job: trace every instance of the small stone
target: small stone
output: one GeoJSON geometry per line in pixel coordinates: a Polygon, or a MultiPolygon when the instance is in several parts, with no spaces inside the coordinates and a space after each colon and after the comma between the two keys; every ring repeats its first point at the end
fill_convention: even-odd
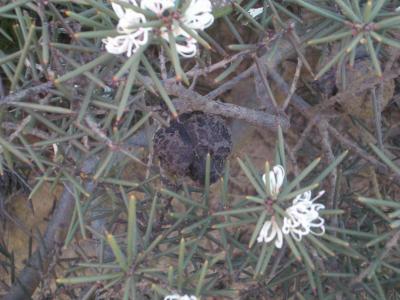
{"type": "Polygon", "coordinates": [[[189,178],[197,184],[202,186],[204,183],[207,153],[210,153],[211,163],[210,182],[214,184],[222,175],[226,160],[231,152],[232,146],[231,134],[223,119],[217,116],[201,113],[203,112],[192,112],[179,115],[178,119],[171,121],[169,127],[164,127],[160,128],[155,132],[153,141],[154,147],[154,154],[159,160],[161,169],[166,172],[168,176],[173,176],[179,179],[189,178]]]}

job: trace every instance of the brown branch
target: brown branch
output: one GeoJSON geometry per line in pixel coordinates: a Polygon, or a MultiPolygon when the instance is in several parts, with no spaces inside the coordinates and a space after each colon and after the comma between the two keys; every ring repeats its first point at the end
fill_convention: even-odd
{"type": "MultiPolygon", "coordinates": [[[[329,138],[329,134],[326,126],[329,122],[325,122],[318,126],[321,138],[321,146],[324,153],[327,165],[329,165],[334,162],[335,158],[332,149],[332,144],[329,138]]],[[[336,194],[337,170],[335,167],[328,176],[329,182],[328,192],[327,194],[330,201],[329,207],[336,210],[337,206],[335,202],[336,198],[335,196],[336,194]]],[[[331,219],[331,226],[337,227],[337,217],[335,214],[331,219]]]]}
{"type": "Polygon", "coordinates": [[[37,94],[44,92],[48,92],[53,86],[53,82],[47,82],[42,84],[21,90],[15,93],[13,93],[5,97],[1,98],[0,99],[0,106],[3,105],[7,104],[11,102],[16,102],[21,100],[29,96],[30,97],[37,94]]]}
{"type": "Polygon", "coordinates": [[[238,120],[242,120],[257,126],[264,127],[269,129],[276,130],[279,124],[283,130],[289,129],[289,121],[287,117],[282,115],[274,115],[264,112],[228,103],[224,103],[220,101],[211,101],[196,92],[187,89],[174,83],[173,85],[166,85],[166,89],[169,94],[179,97],[179,100],[175,100],[174,104],[178,111],[182,112],[189,111],[195,111],[199,110],[210,114],[214,114],[229,118],[233,118],[238,120]]]}
{"type": "Polygon", "coordinates": [[[297,66],[289,92],[286,98],[282,107],[283,110],[285,110],[289,104],[292,97],[296,90],[298,81],[300,76],[301,69],[303,64],[301,59],[299,57],[298,59],[297,66]]]}

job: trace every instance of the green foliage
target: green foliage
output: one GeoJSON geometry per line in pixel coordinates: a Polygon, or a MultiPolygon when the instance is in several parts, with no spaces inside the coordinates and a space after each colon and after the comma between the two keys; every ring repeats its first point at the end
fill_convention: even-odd
{"type": "Polygon", "coordinates": [[[376,72],[377,76],[382,77],[382,70],[380,62],[378,58],[380,50],[380,43],[393,47],[400,48],[400,44],[396,39],[395,34],[400,24],[400,18],[397,13],[390,11],[391,4],[387,1],[383,0],[374,1],[370,0],[362,2],[358,1],[346,1],[340,0],[323,2],[334,2],[339,9],[339,13],[320,5],[320,2],[315,2],[299,0],[295,0],[294,2],[327,19],[341,23],[341,28],[337,29],[333,23],[330,30],[321,32],[312,39],[308,41],[308,45],[315,45],[323,43],[335,42],[341,46],[340,49],[333,59],[328,62],[316,75],[317,80],[336,63],[343,60],[348,54],[350,56],[349,61],[350,66],[354,66],[358,45],[363,44],[370,57],[376,72]]]}
{"type": "MultiPolygon", "coordinates": [[[[282,85],[271,85],[282,61],[299,61],[316,80],[335,67],[342,77],[341,68],[346,65],[354,66],[358,57],[366,53],[380,81],[389,81],[383,67],[400,47],[399,36],[400,17],[398,1],[304,0],[276,1],[213,1],[214,24],[207,31],[191,29],[179,19],[191,1],[181,1],[171,9],[180,30],[196,43],[196,56],[184,59],[178,49],[183,41],[168,30],[165,38],[160,35],[167,22],[157,14],[126,1],[112,1],[146,16],[146,21],[135,26],[152,29],[148,41],[133,51],[131,56],[111,54],[104,50],[104,39],[121,35],[116,28],[119,19],[108,2],[99,0],[51,1],[15,0],[0,6],[0,173],[29,171],[31,189],[26,196],[30,201],[44,186],[51,191],[62,186],[64,191],[56,205],[71,198],[71,209],[64,212],[67,220],[58,225],[55,212],[50,223],[56,223],[61,239],[33,234],[40,250],[50,238],[48,257],[39,257],[44,261],[40,279],[51,281],[56,273],[57,286],[50,284],[54,298],[66,290],[72,298],[88,299],[99,295],[111,299],[163,299],[169,295],[192,295],[200,299],[339,299],[397,299],[399,295],[399,275],[400,205],[398,201],[400,170],[397,160],[400,144],[389,139],[396,126],[382,130],[390,122],[380,122],[381,110],[375,109],[376,128],[369,130],[370,120],[359,120],[365,128],[355,126],[340,143],[330,142],[340,121],[331,121],[341,110],[322,111],[325,99],[311,88],[311,84],[299,69],[300,78],[311,91],[310,101],[301,102],[295,93],[297,78],[290,89],[283,89],[293,103],[288,110],[276,97],[282,85]],[[168,124],[168,118],[177,118],[185,103],[188,107],[251,122],[261,112],[268,111],[274,118],[271,127],[277,129],[276,137],[268,133],[274,160],[258,166],[244,153],[227,163],[224,174],[214,186],[210,185],[211,154],[205,161],[206,176],[201,187],[179,177],[175,187],[161,183],[164,175],[152,161],[152,134],[157,127],[168,124]],[[312,211],[324,221],[324,235],[306,234],[299,240],[284,232],[282,248],[275,245],[274,241],[256,242],[267,221],[283,228],[295,199],[307,192],[320,197],[324,188],[328,191],[319,201],[325,208],[312,211]],[[217,111],[211,103],[246,78],[243,74],[262,75],[255,95],[267,102],[252,110],[250,100],[235,106],[233,112],[217,111]],[[295,123],[301,114],[308,126],[315,126],[318,138],[311,129],[290,128],[285,134],[275,121],[287,113],[295,123]],[[325,53],[332,48],[331,58],[319,69],[314,70],[306,53],[313,48],[325,53]],[[275,165],[281,165],[287,173],[279,192],[275,192],[270,177],[275,165]],[[73,259],[54,255],[59,246],[75,250],[73,259]],[[210,102],[203,106],[190,101],[191,91],[210,102]],[[235,166],[246,176],[245,190],[238,182],[235,166]],[[255,17],[248,13],[250,9],[263,7],[263,12],[255,17]],[[374,131],[388,133],[388,140],[373,136],[374,131]],[[96,246],[94,252],[82,246],[87,240],[96,246]],[[364,177],[371,177],[372,187],[365,184],[364,177]],[[179,92],[178,86],[188,93],[179,92]]],[[[14,255],[0,237],[0,266],[10,273],[8,285],[18,286],[15,271],[14,255]]],[[[8,208],[10,199],[0,190],[0,209],[8,208]]],[[[381,88],[374,84],[367,89],[373,94],[381,88]]]]}

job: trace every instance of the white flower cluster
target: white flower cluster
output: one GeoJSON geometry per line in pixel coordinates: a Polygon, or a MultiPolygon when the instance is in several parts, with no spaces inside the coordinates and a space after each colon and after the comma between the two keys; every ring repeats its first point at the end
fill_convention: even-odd
{"type": "MultiPolygon", "coordinates": [[[[160,33],[161,37],[170,43],[169,36],[170,31],[175,39],[177,52],[184,57],[192,57],[196,54],[197,46],[196,48],[197,41],[184,30],[180,27],[180,23],[193,30],[203,30],[211,25],[214,20],[212,13],[212,6],[210,0],[192,0],[181,16],[178,12],[173,13],[175,5],[175,0],[140,0],[140,7],[135,0],[120,0],[127,3],[153,12],[164,22],[160,29],[160,33]]],[[[142,46],[147,44],[149,33],[153,29],[149,27],[140,26],[147,21],[145,15],[137,12],[129,8],[125,8],[118,4],[112,2],[112,6],[119,19],[117,30],[120,35],[113,37],[107,37],[103,42],[107,51],[113,54],[120,54],[125,53],[129,57],[134,53],[142,46]]]]}
{"type": "MultiPolygon", "coordinates": [[[[324,194],[324,191],[320,191],[316,197],[311,198],[311,191],[307,191],[299,195],[293,200],[292,205],[286,209],[286,215],[283,220],[283,224],[282,228],[279,226],[274,217],[264,223],[258,236],[257,241],[267,243],[275,239],[275,245],[277,248],[281,248],[283,243],[283,234],[290,235],[297,241],[301,241],[302,237],[311,233],[315,235],[321,235],[325,234],[324,219],[319,216],[319,210],[324,209],[324,205],[313,202],[324,194]]],[[[269,180],[272,198],[276,198],[284,181],[285,171],[283,167],[279,165],[273,167],[269,174],[269,180]]],[[[263,179],[265,183],[267,179],[265,173],[263,179]]]]}
{"type": "Polygon", "coordinates": [[[285,210],[288,217],[284,217],[282,230],[284,234],[290,234],[295,240],[300,241],[302,237],[311,233],[315,235],[321,235],[325,234],[324,219],[320,216],[318,211],[325,208],[325,206],[321,204],[317,203],[312,203],[317,199],[321,197],[324,193],[324,191],[320,191],[317,196],[311,199],[311,190],[297,196],[293,201],[293,205],[285,210]],[[316,232],[314,228],[318,230],[316,232]]]}
{"type": "Polygon", "coordinates": [[[187,295],[181,296],[177,294],[172,294],[174,295],[169,295],[164,298],[164,300],[197,300],[197,297],[196,297],[192,295],[187,295]]]}

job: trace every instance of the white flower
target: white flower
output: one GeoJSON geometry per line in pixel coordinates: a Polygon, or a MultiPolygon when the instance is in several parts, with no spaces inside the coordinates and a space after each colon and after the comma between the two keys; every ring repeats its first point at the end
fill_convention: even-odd
{"type": "Polygon", "coordinates": [[[192,0],[189,6],[184,13],[183,20],[182,20],[185,25],[193,29],[202,30],[212,25],[214,18],[212,14],[212,6],[210,0],[192,0]]]}
{"type": "Polygon", "coordinates": [[[172,294],[174,295],[169,295],[164,298],[164,300],[198,300],[196,299],[198,298],[193,295],[189,295],[191,296],[187,295],[181,296],[177,294],[172,294]]]}
{"type": "Polygon", "coordinates": [[[270,221],[266,221],[263,226],[261,230],[257,239],[258,244],[259,243],[263,243],[261,242],[267,243],[275,239],[275,245],[277,248],[281,248],[283,243],[283,237],[282,232],[279,226],[276,222],[273,216],[270,221]]]}
{"type": "MultiPolygon", "coordinates": [[[[180,27],[176,27],[174,30],[173,34],[176,40],[175,40],[177,52],[182,56],[185,57],[192,57],[196,54],[197,48],[197,44],[196,40],[191,37],[187,32],[183,31],[180,27]]],[[[168,31],[166,29],[161,35],[165,40],[169,41],[168,31]]]]}
{"type": "Polygon", "coordinates": [[[263,7],[258,7],[260,8],[252,8],[247,12],[254,18],[263,13],[264,9],[263,7]]]}
{"type": "MultiPolygon", "coordinates": [[[[281,165],[277,165],[273,167],[272,171],[269,172],[269,180],[271,192],[272,196],[275,197],[279,194],[280,189],[283,183],[285,175],[285,171],[283,167],[281,165]]],[[[262,178],[264,182],[265,184],[267,179],[265,173],[262,178]]]]}
{"type": "MultiPolygon", "coordinates": [[[[144,15],[136,12],[131,9],[126,9],[116,3],[112,3],[112,6],[115,12],[119,19],[117,27],[117,32],[122,34],[115,37],[108,37],[102,41],[105,45],[106,50],[110,53],[115,54],[119,54],[126,53],[129,58],[134,53],[135,53],[139,47],[147,43],[148,41],[148,33],[151,28],[145,28],[138,26],[142,23],[146,22],[146,19],[144,15]]],[[[136,6],[137,4],[135,0],[121,0],[136,6]]]]}
{"type": "Polygon", "coordinates": [[[163,12],[168,9],[172,7],[174,7],[174,0],[142,0],[141,3],[141,8],[150,10],[157,14],[158,16],[162,16],[163,12]]]}
{"type": "MultiPolygon", "coordinates": [[[[154,12],[165,23],[160,29],[162,38],[170,42],[169,30],[171,32],[175,40],[177,52],[184,57],[192,57],[196,54],[197,46],[197,41],[189,34],[180,27],[179,22],[193,30],[203,30],[211,25],[214,20],[212,13],[212,6],[210,0],[191,0],[189,5],[184,12],[182,16],[177,12],[173,10],[167,11],[175,7],[175,0],[140,0],[140,7],[154,12]]],[[[112,6],[119,19],[117,30],[120,35],[113,37],[108,37],[102,40],[108,52],[114,54],[119,54],[126,53],[128,57],[134,53],[143,45],[147,44],[148,40],[149,32],[153,29],[149,27],[141,27],[140,25],[146,21],[146,17],[142,14],[138,13],[131,9],[123,7],[113,2],[112,6]]],[[[135,6],[138,6],[136,0],[120,0],[135,6]]]]}
{"type": "MultiPolygon", "coordinates": [[[[169,42],[169,38],[168,31],[171,31],[175,39],[177,51],[179,54],[185,57],[192,57],[196,54],[197,46],[196,48],[197,41],[179,26],[179,23],[174,19],[176,18],[164,12],[174,6],[174,0],[141,0],[141,8],[151,10],[159,16],[164,18],[171,23],[166,26],[161,27],[161,37],[169,42]]],[[[203,30],[211,25],[214,20],[212,13],[212,6],[210,0],[192,0],[180,18],[178,20],[188,27],[194,30],[203,30]]]]}
{"type": "Polygon", "coordinates": [[[315,235],[321,235],[325,234],[324,219],[320,216],[318,211],[325,208],[325,206],[321,204],[316,203],[314,204],[313,202],[324,194],[324,191],[319,192],[317,196],[311,199],[311,190],[297,196],[293,201],[293,205],[285,210],[288,217],[284,217],[282,231],[285,235],[290,233],[295,240],[300,241],[302,237],[311,233],[315,235]]]}

